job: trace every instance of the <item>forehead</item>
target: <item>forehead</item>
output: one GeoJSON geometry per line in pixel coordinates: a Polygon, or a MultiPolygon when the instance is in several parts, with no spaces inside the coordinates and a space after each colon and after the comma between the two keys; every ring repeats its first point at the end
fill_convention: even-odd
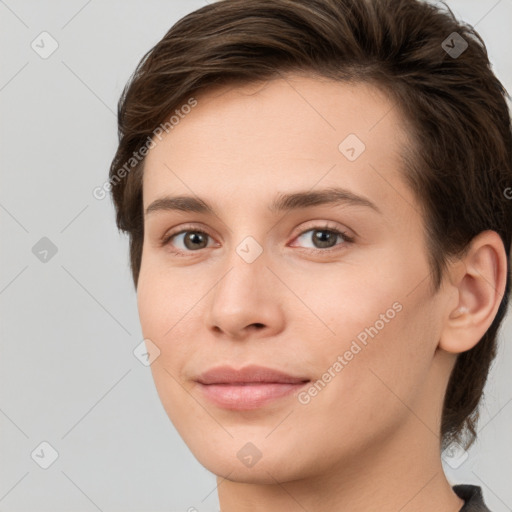
{"type": "Polygon", "coordinates": [[[274,190],[287,190],[342,185],[364,195],[391,199],[397,192],[394,187],[402,187],[400,150],[407,141],[402,118],[390,99],[380,90],[369,84],[351,84],[307,76],[290,75],[270,81],[243,85],[217,87],[195,96],[196,106],[185,110],[170,130],[154,140],[156,144],[147,154],[144,166],[144,208],[151,201],[165,193],[182,193],[208,196],[215,191],[227,197],[244,189],[253,190],[248,201],[262,198],[274,190]]]}

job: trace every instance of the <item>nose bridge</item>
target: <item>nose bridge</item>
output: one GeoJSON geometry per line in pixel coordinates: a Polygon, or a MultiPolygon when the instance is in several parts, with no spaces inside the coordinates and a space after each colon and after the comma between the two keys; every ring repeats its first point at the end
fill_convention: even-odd
{"type": "Polygon", "coordinates": [[[249,235],[242,238],[242,241],[233,245],[231,250],[225,261],[227,272],[218,284],[216,294],[224,293],[228,295],[223,300],[231,298],[239,302],[241,306],[250,302],[261,295],[259,287],[266,279],[265,272],[269,272],[266,268],[267,258],[262,246],[254,237],[249,235]]]}
{"type": "Polygon", "coordinates": [[[234,244],[222,264],[225,269],[220,279],[215,286],[209,302],[209,310],[207,316],[209,327],[215,327],[227,334],[238,337],[242,336],[245,328],[254,324],[264,325],[274,330],[280,323],[280,309],[272,297],[275,293],[275,289],[269,286],[268,279],[273,275],[266,267],[268,259],[262,245],[253,236],[245,236],[239,243],[234,244]]]}

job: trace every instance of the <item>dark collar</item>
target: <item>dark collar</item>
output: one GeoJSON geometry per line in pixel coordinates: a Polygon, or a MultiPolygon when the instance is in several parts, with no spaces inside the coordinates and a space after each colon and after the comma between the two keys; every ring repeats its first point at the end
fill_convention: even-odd
{"type": "Polygon", "coordinates": [[[490,512],[490,511],[483,501],[482,491],[480,486],[465,484],[460,484],[452,486],[452,488],[459,497],[466,502],[459,512],[490,512]]]}

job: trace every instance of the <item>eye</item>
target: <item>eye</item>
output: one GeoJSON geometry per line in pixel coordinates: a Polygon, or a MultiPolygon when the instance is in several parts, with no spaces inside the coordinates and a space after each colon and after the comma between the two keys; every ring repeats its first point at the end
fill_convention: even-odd
{"type": "MultiPolygon", "coordinates": [[[[343,246],[348,243],[352,243],[354,239],[341,230],[325,225],[321,226],[315,226],[303,232],[294,239],[307,244],[308,240],[314,245],[311,247],[304,247],[311,252],[317,252],[324,253],[332,250],[336,250],[336,246],[343,246]],[[338,243],[341,238],[342,242],[338,243]]],[[[208,242],[212,237],[205,231],[198,229],[194,229],[194,226],[185,226],[181,231],[164,235],[161,241],[161,246],[170,246],[172,252],[178,255],[186,255],[212,246],[208,242]]]]}
{"type": "Polygon", "coordinates": [[[315,227],[302,232],[296,239],[305,242],[310,241],[313,245],[313,247],[308,247],[314,251],[324,252],[337,246],[338,245],[343,245],[353,242],[353,238],[347,235],[345,232],[335,228],[331,228],[328,226],[313,226],[315,227]],[[336,242],[341,238],[343,240],[340,244],[336,242]]]}
{"type": "Polygon", "coordinates": [[[195,229],[190,229],[186,230],[181,230],[180,232],[171,234],[165,237],[162,241],[162,246],[171,245],[177,250],[172,252],[180,253],[181,252],[187,252],[199,250],[208,247],[208,238],[211,238],[209,234],[203,231],[195,229]]]}

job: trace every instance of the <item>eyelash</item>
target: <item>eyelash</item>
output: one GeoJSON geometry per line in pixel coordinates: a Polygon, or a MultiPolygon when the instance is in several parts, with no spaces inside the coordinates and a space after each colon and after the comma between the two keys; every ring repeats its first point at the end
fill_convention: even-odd
{"type": "MultiPolygon", "coordinates": [[[[306,248],[305,251],[314,254],[324,253],[329,253],[343,249],[343,246],[354,242],[354,238],[350,236],[344,231],[324,224],[310,227],[307,229],[300,232],[294,239],[300,237],[310,231],[326,231],[342,237],[345,240],[341,243],[329,248],[323,249],[318,248],[314,249],[306,248]]],[[[202,229],[198,229],[192,225],[187,225],[179,231],[166,235],[161,239],[160,244],[162,247],[167,246],[171,246],[170,243],[173,238],[181,234],[189,232],[200,233],[206,235],[211,238],[213,238],[208,232],[202,229]]],[[[198,252],[201,250],[192,251],[186,251],[171,249],[172,253],[178,256],[187,256],[194,252],[198,252]]]]}

